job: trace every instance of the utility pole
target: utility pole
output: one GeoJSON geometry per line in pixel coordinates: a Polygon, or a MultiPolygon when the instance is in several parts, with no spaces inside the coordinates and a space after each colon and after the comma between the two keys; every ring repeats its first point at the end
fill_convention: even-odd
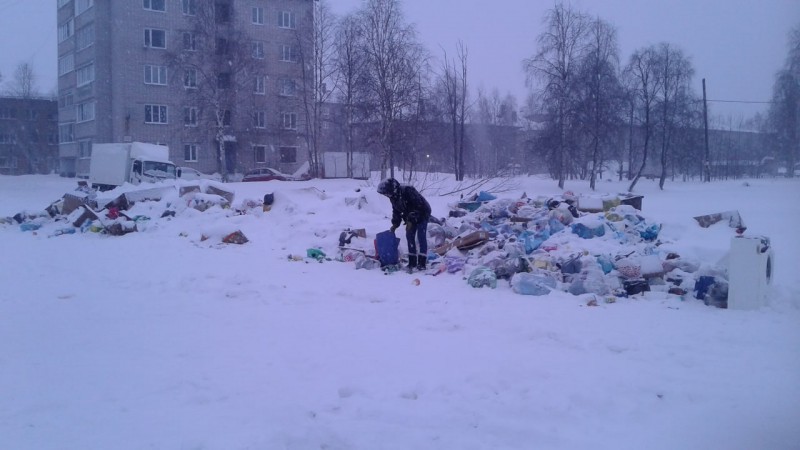
{"type": "Polygon", "coordinates": [[[706,86],[705,77],[702,80],[703,95],[704,119],[704,137],[705,147],[704,170],[704,182],[710,182],[710,154],[709,150],[708,129],[707,107],[706,86]]]}

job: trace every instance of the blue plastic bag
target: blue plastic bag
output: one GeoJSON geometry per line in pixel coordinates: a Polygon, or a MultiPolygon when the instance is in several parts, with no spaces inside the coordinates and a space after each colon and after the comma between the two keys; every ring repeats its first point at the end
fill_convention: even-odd
{"type": "Polygon", "coordinates": [[[512,289],[518,294],[540,296],[549,294],[552,289],[555,289],[556,285],[556,281],[551,277],[544,275],[524,272],[515,274],[511,280],[512,289]]]}

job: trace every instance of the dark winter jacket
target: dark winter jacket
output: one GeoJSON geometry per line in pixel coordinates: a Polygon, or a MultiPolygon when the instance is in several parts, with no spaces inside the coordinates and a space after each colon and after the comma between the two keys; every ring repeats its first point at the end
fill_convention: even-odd
{"type": "Polygon", "coordinates": [[[431,213],[431,207],[425,198],[412,186],[401,185],[397,191],[389,196],[392,207],[392,218],[391,222],[393,226],[399,227],[401,221],[417,223],[430,219],[431,213]]]}

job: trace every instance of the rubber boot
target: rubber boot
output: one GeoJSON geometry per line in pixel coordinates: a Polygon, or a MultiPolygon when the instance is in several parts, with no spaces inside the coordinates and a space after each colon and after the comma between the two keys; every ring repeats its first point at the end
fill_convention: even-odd
{"type": "Polygon", "coordinates": [[[409,255],[409,262],[407,268],[407,270],[410,274],[416,268],[418,263],[418,259],[417,255],[409,255]]]}
{"type": "Polygon", "coordinates": [[[427,256],[425,255],[419,255],[418,258],[418,262],[417,266],[419,270],[423,271],[426,270],[427,256]]]}

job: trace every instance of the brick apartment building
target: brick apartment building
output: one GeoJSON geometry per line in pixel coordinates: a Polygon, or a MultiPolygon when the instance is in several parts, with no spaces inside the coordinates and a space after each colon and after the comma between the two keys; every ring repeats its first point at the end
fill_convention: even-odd
{"type": "Polygon", "coordinates": [[[169,145],[172,162],[210,173],[225,169],[227,173],[241,173],[258,166],[269,166],[291,173],[305,161],[307,153],[303,133],[303,110],[298,88],[302,81],[298,34],[308,27],[313,16],[314,0],[58,0],[58,125],[60,172],[66,176],[87,177],[92,143],[141,141],[169,145]],[[220,158],[220,141],[224,146],[224,158],[220,158]]]}

